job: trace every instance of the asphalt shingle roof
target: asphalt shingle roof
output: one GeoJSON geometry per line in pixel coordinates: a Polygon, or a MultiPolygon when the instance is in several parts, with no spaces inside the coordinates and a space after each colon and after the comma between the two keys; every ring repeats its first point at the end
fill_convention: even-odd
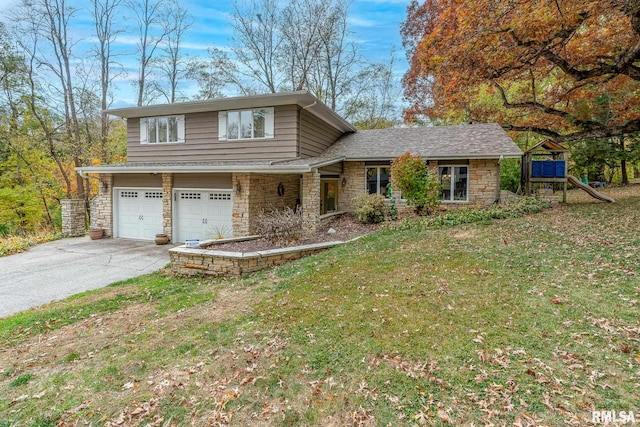
{"type": "Polygon", "coordinates": [[[514,142],[498,124],[475,124],[471,125],[399,128],[372,130],[365,130],[345,135],[323,153],[322,158],[334,158],[343,157],[347,160],[390,159],[396,158],[408,151],[415,155],[429,159],[480,158],[518,157],[523,154],[514,142]]]}

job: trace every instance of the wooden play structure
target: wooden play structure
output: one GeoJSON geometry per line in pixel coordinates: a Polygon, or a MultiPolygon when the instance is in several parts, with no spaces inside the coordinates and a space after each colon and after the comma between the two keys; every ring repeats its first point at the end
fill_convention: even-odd
{"type": "Polygon", "coordinates": [[[607,196],[600,193],[586,183],[584,183],[567,173],[568,154],[569,150],[557,143],[548,140],[539,143],[524,153],[522,163],[521,185],[526,196],[533,195],[535,184],[550,184],[554,187],[562,185],[562,202],[566,204],[567,198],[567,183],[569,182],[575,186],[585,191],[593,197],[606,202],[616,202],[613,198],[607,196]]]}

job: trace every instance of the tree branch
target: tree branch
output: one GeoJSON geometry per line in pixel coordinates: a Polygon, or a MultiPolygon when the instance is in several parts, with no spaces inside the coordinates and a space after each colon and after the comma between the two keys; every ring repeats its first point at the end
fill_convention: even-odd
{"type": "Polygon", "coordinates": [[[570,119],[570,116],[567,112],[551,108],[534,100],[535,101],[530,102],[514,103],[510,103],[507,98],[505,91],[496,81],[492,79],[491,82],[495,88],[499,91],[502,101],[504,107],[509,109],[526,108],[532,108],[543,112],[547,114],[558,116],[566,120],[570,119]]]}

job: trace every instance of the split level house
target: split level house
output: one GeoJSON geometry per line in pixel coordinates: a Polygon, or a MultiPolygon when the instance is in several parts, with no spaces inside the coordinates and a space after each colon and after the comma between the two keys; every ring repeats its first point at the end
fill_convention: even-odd
{"type": "Polygon", "coordinates": [[[389,191],[391,161],[406,152],[421,156],[441,180],[443,203],[464,204],[492,204],[499,196],[499,167],[501,159],[522,156],[521,151],[498,124],[484,124],[442,127],[413,127],[360,131],[310,93],[295,92],[108,110],[109,114],[127,119],[127,163],[121,164],[81,167],[76,172],[100,180],[99,193],[91,202],[91,225],[104,228],[106,236],[151,240],[159,233],[167,234],[173,242],[255,234],[257,217],[264,211],[274,208],[299,207],[312,226],[319,224],[323,217],[339,212],[354,212],[356,197],[363,193],[378,193],[387,197],[401,198],[397,191],[389,191]]]}

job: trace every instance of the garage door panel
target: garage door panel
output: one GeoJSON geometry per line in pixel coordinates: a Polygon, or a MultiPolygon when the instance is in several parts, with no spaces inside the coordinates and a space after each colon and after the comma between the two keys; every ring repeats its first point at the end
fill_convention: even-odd
{"type": "Polygon", "coordinates": [[[177,241],[183,242],[189,239],[198,239],[203,240],[216,238],[222,235],[226,237],[232,237],[232,216],[233,206],[230,192],[221,191],[178,191],[176,211],[177,231],[177,241]]]}
{"type": "Polygon", "coordinates": [[[149,240],[153,240],[158,233],[162,233],[162,191],[157,191],[146,189],[118,190],[118,237],[149,240]]]}

